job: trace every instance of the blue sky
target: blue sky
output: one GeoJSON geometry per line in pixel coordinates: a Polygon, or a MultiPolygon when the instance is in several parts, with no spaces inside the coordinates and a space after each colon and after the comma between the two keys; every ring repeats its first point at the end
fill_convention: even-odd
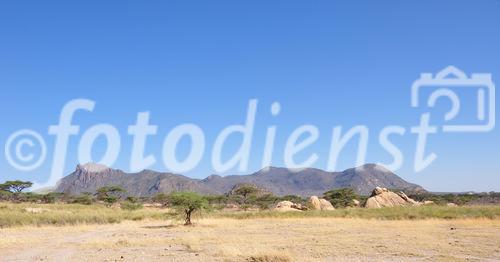
{"type": "MultiPolygon", "coordinates": [[[[360,1],[23,1],[3,1],[0,5],[0,113],[3,119],[0,131],[0,140],[3,145],[11,133],[27,127],[42,134],[47,143],[49,156],[40,168],[29,172],[17,171],[6,162],[4,150],[0,150],[0,180],[25,179],[42,182],[48,179],[55,138],[47,134],[48,126],[57,123],[62,106],[74,98],[87,98],[97,102],[94,112],[78,112],[72,122],[81,126],[80,134],[71,138],[65,170],[70,173],[77,164],[76,150],[83,131],[98,123],[111,123],[121,132],[122,151],[114,168],[128,169],[132,139],[127,134],[127,127],[135,123],[138,112],[150,111],[151,123],[159,126],[158,135],[148,139],[147,153],[155,155],[158,161],[151,169],[165,171],[161,158],[161,145],[164,137],[176,125],[193,122],[204,129],[208,148],[199,166],[187,175],[201,179],[213,173],[209,152],[218,133],[227,126],[244,122],[249,99],[259,99],[249,172],[259,170],[267,125],[276,125],[278,129],[273,165],[282,166],[283,147],[290,133],[301,124],[314,124],[320,129],[320,139],[298,156],[299,161],[314,151],[320,156],[316,167],[325,169],[332,128],[338,126],[348,129],[356,125],[365,125],[371,129],[367,162],[391,162],[391,156],[378,145],[378,133],[386,125],[399,125],[408,128],[406,135],[391,138],[406,156],[403,166],[397,174],[432,191],[500,191],[500,135],[498,128],[488,133],[470,133],[438,134],[431,136],[427,150],[438,154],[438,159],[422,173],[412,172],[416,136],[408,132],[410,127],[418,124],[421,111],[410,107],[410,86],[424,72],[437,72],[449,65],[455,65],[467,73],[484,72],[491,73],[495,82],[500,76],[500,0],[426,1],[360,1]],[[276,101],[280,102],[282,109],[277,117],[270,116],[270,105],[276,101]]],[[[342,154],[339,169],[354,166],[356,144],[351,143],[342,154]]],[[[106,144],[104,139],[95,143],[95,158],[101,156],[106,144]]],[[[230,155],[238,145],[237,137],[229,141],[225,154],[230,155]]],[[[186,154],[188,142],[180,144],[179,158],[186,154]]],[[[438,116],[447,110],[438,108],[432,114],[438,116]]],[[[236,169],[222,175],[238,174],[236,169]]]]}

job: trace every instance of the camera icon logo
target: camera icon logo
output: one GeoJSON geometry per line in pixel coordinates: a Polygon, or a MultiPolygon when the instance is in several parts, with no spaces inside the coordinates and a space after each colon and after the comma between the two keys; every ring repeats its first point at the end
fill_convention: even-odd
{"type": "Polygon", "coordinates": [[[488,132],[494,129],[495,125],[495,87],[490,73],[475,73],[468,77],[464,72],[453,66],[449,66],[433,76],[433,73],[423,73],[420,78],[415,81],[412,86],[411,106],[415,108],[420,106],[420,99],[419,95],[426,89],[431,90],[426,107],[434,108],[439,98],[448,98],[451,103],[451,109],[445,114],[444,119],[445,123],[442,127],[443,132],[488,132]],[[472,124],[445,124],[456,120],[460,112],[461,106],[461,101],[457,91],[465,89],[472,90],[474,95],[474,101],[476,101],[476,106],[474,114],[476,122],[472,124]]]}

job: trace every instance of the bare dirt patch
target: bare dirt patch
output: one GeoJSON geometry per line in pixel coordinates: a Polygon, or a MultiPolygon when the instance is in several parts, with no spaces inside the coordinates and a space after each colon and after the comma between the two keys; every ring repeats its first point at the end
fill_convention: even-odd
{"type": "Polygon", "coordinates": [[[493,260],[500,260],[500,220],[444,220],[388,221],[361,219],[323,218],[255,219],[240,220],[216,218],[196,221],[196,226],[188,227],[174,225],[170,222],[149,221],[131,222],[109,225],[89,225],[58,227],[25,227],[0,229],[0,253],[2,261],[292,261],[373,260],[395,261],[408,260],[493,260]]]}

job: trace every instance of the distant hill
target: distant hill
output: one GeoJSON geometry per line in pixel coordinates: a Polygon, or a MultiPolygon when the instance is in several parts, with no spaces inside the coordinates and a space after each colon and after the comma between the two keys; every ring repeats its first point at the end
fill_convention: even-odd
{"type": "Polygon", "coordinates": [[[311,168],[295,171],[285,168],[269,167],[249,175],[235,175],[223,177],[216,175],[212,175],[202,180],[189,178],[185,176],[168,173],[162,173],[150,170],[145,170],[138,173],[128,173],[96,164],[78,165],[74,172],[61,180],[54,191],[75,194],[89,192],[94,193],[98,188],[109,185],[118,185],[126,189],[129,194],[137,196],[150,196],[160,193],[167,193],[175,191],[191,191],[206,194],[224,194],[230,191],[237,184],[253,184],[277,195],[298,195],[302,196],[321,195],[328,190],[342,188],[351,188],[360,194],[369,195],[374,188],[378,186],[388,188],[403,189],[414,192],[425,191],[422,187],[408,182],[381,166],[373,164],[368,164],[358,168],[353,168],[340,172],[328,172],[318,169],[311,168]]]}

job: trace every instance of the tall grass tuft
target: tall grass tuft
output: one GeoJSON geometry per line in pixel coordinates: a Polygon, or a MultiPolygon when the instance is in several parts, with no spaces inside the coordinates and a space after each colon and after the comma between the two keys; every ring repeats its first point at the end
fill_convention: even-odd
{"type": "Polygon", "coordinates": [[[155,210],[141,209],[129,210],[117,208],[110,208],[102,205],[62,204],[5,204],[0,203],[0,227],[5,227],[31,225],[39,226],[44,225],[62,225],[89,224],[101,224],[118,223],[125,220],[164,219],[170,216],[168,212],[164,210],[155,210]]]}

